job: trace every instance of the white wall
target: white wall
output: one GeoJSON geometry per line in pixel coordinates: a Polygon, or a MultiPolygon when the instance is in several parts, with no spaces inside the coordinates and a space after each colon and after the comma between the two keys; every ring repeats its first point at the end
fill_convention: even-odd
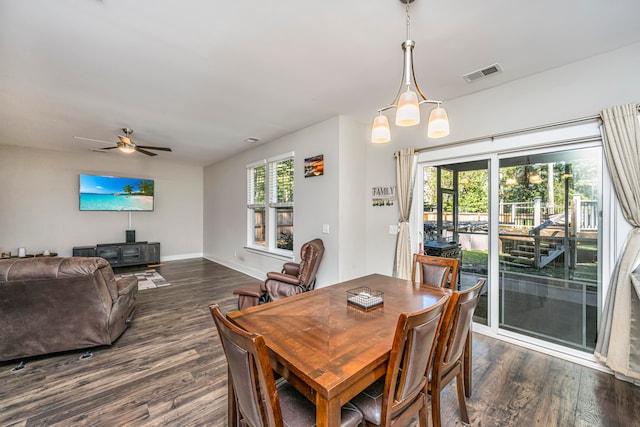
{"type": "Polygon", "coordinates": [[[339,163],[338,198],[339,220],[339,239],[338,252],[339,262],[338,281],[343,281],[362,276],[367,272],[363,261],[367,242],[366,225],[366,213],[367,193],[365,185],[366,177],[363,171],[366,167],[366,148],[369,137],[368,132],[368,126],[340,117],[339,140],[339,163]]]}
{"type": "Polygon", "coordinates": [[[37,253],[45,248],[56,252],[61,256],[72,256],[72,247],[102,243],[123,242],[128,224],[128,212],[79,212],[79,173],[113,175],[155,179],[155,204],[153,212],[132,212],[132,228],[136,230],[136,241],[156,241],[161,243],[161,256],[163,260],[202,256],[203,168],[178,164],[157,158],[149,159],[138,155],[126,156],[118,154],[75,153],[0,145],[0,249],[17,253],[17,247],[25,247],[29,253],[37,253]]]}
{"type": "MultiPolygon", "coordinates": [[[[535,126],[595,115],[605,108],[615,105],[640,101],[640,43],[631,46],[494,88],[445,102],[451,125],[451,135],[444,140],[428,140],[424,137],[425,129],[392,127],[392,142],[385,144],[369,144],[367,148],[367,188],[394,182],[393,152],[407,146],[421,148],[535,126]]],[[[388,224],[397,223],[397,209],[367,207],[367,271],[391,274],[395,239],[387,234],[388,224]]],[[[461,146],[447,150],[450,156],[466,156],[475,154],[473,146],[461,146]]],[[[482,150],[482,144],[477,144],[477,150],[482,150]]]]}
{"type": "Polygon", "coordinates": [[[205,257],[244,272],[258,278],[264,278],[267,271],[280,271],[283,260],[260,254],[245,249],[247,232],[246,189],[246,164],[291,151],[295,151],[294,242],[294,252],[298,260],[300,247],[305,242],[318,237],[324,241],[325,253],[318,272],[316,286],[320,287],[334,283],[345,277],[352,277],[364,271],[361,259],[363,253],[362,249],[356,254],[350,241],[357,240],[359,244],[365,244],[364,223],[362,216],[355,221],[342,215],[343,210],[353,216],[360,215],[364,181],[357,176],[365,167],[364,157],[365,147],[363,126],[343,117],[336,117],[296,132],[267,144],[261,145],[206,168],[204,174],[204,249],[205,257]],[[304,178],[304,159],[324,154],[324,175],[315,177],[304,178]],[[346,169],[342,165],[342,157],[358,159],[346,169]],[[341,191],[346,194],[342,209],[338,203],[341,191]],[[329,226],[330,234],[324,234],[321,227],[325,224],[329,226]]]}

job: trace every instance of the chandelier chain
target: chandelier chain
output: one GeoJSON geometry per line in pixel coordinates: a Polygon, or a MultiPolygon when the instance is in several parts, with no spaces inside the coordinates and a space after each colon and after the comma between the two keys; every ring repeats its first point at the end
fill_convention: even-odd
{"type": "Polygon", "coordinates": [[[410,9],[409,11],[410,6],[410,2],[407,2],[406,5],[406,39],[409,40],[410,40],[410,9]]]}

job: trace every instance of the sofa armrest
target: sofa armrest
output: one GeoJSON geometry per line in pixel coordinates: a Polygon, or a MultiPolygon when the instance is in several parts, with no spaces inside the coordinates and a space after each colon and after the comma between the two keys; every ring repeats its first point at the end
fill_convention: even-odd
{"type": "Polygon", "coordinates": [[[133,288],[138,286],[138,278],[134,275],[130,276],[127,276],[115,279],[119,296],[123,295],[127,295],[131,293],[133,288]]]}
{"type": "Polygon", "coordinates": [[[282,272],[282,273],[297,277],[299,275],[299,271],[300,263],[288,262],[284,264],[283,263],[282,272]]]}
{"type": "Polygon", "coordinates": [[[297,276],[294,276],[282,273],[273,272],[269,272],[268,274],[267,272],[267,279],[270,280],[275,280],[281,282],[282,282],[293,285],[299,285],[299,280],[297,276]]]}

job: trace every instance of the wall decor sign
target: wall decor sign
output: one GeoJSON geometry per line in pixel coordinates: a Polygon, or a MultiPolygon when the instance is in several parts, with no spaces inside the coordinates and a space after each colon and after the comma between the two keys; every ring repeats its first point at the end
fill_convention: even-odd
{"type": "Polygon", "coordinates": [[[372,187],[372,206],[393,206],[396,199],[396,186],[387,186],[385,187],[372,187]]]}
{"type": "Polygon", "coordinates": [[[324,165],[323,154],[304,159],[304,174],[305,178],[323,175],[324,165]]]}

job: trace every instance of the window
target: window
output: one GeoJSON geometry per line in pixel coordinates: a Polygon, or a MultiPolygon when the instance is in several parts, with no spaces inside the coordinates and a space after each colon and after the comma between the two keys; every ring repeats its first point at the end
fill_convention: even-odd
{"type": "Polygon", "coordinates": [[[249,214],[248,220],[249,226],[249,246],[260,246],[264,247],[266,243],[265,232],[265,209],[266,205],[265,201],[266,181],[266,165],[263,161],[259,166],[248,167],[247,172],[247,183],[248,195],[247,206],[249,214]]]}
{"type": "Polygon", "coordinates": [[[294,158],[292,152],[287,154],[253,163],[247,166],[247,184],[248,246],[254,248],[277,253],[290,253],[293,249],[294,172],[294,158]]]}

